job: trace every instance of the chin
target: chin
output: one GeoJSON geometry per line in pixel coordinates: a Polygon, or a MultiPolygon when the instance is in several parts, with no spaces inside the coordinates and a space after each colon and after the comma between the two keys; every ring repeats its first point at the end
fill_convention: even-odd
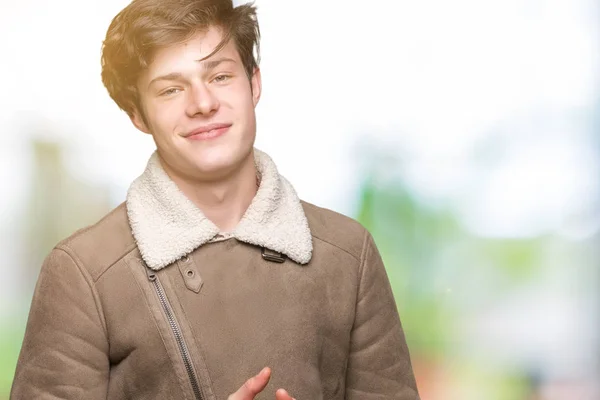
{"type": "Polygon", "coordinates": [[[202,152],[196,156],[192,163],[198,173],[205,175],[218,176],[224,173],[228,173],[233,169],[245,158],[245,154],[229,151],[220,151],[220,149],[207,149],[207,151],[202,152]]]}

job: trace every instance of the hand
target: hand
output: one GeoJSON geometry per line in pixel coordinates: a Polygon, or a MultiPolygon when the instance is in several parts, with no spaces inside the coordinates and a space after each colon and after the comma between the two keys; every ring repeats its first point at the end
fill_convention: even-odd
{"type": "MultiPolygon", "coordinates": [[[[266,367],[255,376],[249,379],[233,394],[228,397],[228,400],[253,400],[257,394],[261,392],[266,386],[270,379],[271,372],[270,368],[266,367]]],[[[275,397],[276,400],[295,400],[283,389],[277,389],[275,397]]]]}

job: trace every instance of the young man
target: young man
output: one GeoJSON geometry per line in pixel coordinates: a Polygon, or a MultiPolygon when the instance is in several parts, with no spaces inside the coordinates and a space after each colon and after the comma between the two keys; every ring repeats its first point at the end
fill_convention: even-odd
{"type": "Polygon", "coordinates": [[[104,43],[102,79],[112,98],[130,117],[137,129],[152,135],[157,147],[142,175],[130,187],[126,201],[93,226],[82,230],[57,245],[45,260],[37,284],[11,395],[12,399],[252,399],[256,397],[281,399],[418,399],[409,354],[384,266],[370,234],[354,220],[299,200],[291,184],[281,176],[270,157],[253,147],[256,129],[255,109],[261,94],[261,77],[254,52],[258,53],[259,29],[252,5],[233,6],[231,0],[135,0],[114,18],[104,43]]]}

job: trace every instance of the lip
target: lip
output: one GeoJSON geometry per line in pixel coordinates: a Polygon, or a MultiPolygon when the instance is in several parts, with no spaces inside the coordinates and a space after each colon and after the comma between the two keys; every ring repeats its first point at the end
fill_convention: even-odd
{"type": "Polygon", "coordinates": [[[215,138],[220,136],[226,132],[232,124],[216,123],[203,126],[192,131],[184,135],[185,138],[192,140],[207,140],[215,138]]]}

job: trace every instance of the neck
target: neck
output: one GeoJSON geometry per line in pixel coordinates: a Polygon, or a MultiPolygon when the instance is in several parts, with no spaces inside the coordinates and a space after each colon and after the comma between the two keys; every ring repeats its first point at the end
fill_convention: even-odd
{"type": "Polygon", "coordinates": [[[183,177],[173,171],[161,160],[163,168],[178,187],[202,212],[212,222],[223,232],[230,232],[237,226],[256,194],[257,190],[257,174],[254,162],[254,155],[253,150],[246,159],[242,161],[241,165],[230,173],[216,180],[200,180],[183,177]]]}

